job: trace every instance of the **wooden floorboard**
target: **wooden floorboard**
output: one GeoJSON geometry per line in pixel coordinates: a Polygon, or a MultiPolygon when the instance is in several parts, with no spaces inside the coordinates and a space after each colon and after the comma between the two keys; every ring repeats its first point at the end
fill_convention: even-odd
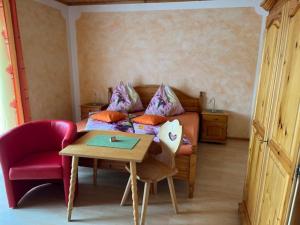
{"type": "MultiPolygon", "coordinates": [[[[241,202],[247,156],[248,142],[239,140],[229,140],[226,145],[214,144],[200,144],[199,149],[196,186],[195,189],[195,196],[192,200],[187,198],[187,187],[185,182],[179,181],[174,181],[179,208],[179,214],[174,214],[168,188],[167,182],[162,182],[158,184],[158,195],[150,195],[146,221],[148,225],[155,224],[196,225],[240,225],[238,213],[238,203],[241,202]]],[[[0,224],[8,224],[12,225],[17,224],[27,225],[31,224],[46,225],[59,224],[101,224],[105,225],[118,224],[132,224],[132,209],[130,205],[122,207],[119,206],[128,178],[128,174],[106,171],[98,171],[98,184],[95,188],[93,182],[92,169],[79,168],[79,194],[75,202],[72,218],[76,222],[67,223],[67,213],[61,186],[57,185],[46,185],[28,194],[19,205],[20,209],[13,210],[8,208],[4,190],[4,186],[1,172],[0,185],[0,224]]],[[[143,185],[139,184],[140,203],[143,190],[143,185]]]]}

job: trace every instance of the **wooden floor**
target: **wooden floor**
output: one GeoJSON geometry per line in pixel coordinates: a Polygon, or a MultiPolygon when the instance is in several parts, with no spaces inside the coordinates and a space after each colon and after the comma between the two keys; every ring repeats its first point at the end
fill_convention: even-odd
{"type": "MultiPolygon", "coordinates": [[[[147,224],[151,224],[214,225],[240,225],[237,210],[238,202],[241,201],[247,156],[247,151],[248,141],[229,140],[227,145],[200,144],[199,149],[197,180],[195,191],[195,197],[192,199],[188,199],[186,193],[187,188],[184,182],[175,181],[175,187],[178,199],[180,214],[176,215],[174,214],[168,190],[167,183],[163,182],[158,184],[158,193],[156,196],[150,195],[147,219],[147,224]]],[[[20,203],[20,209],[13,210],[8,208],[1,173],[0,184],[0,224],[40,225],[81,224],[100,224],[107,225],[132,224],[132,209],[130,205],[123,207],[119,206],[120,201],[128,178],[128,174],[122,174],[115,172],[105,171],[101,171],[98,176],[98,187],[92,185],[92,169],[81,168],[79,171],[79,193],[72,216],[75,221],[70,223],[67,222],[66,208],[64,204],[63,192],[59,185],[45,185],[29,193],[20,203]]],[[[142,186],[139,186],[139,192],[142,193],[142,186]]]]}

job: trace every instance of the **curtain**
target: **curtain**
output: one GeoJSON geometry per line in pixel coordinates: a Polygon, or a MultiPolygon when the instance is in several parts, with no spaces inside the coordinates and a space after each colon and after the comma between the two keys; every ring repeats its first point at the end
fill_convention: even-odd
{"type": "Polygon", "coordinates": [[[17,125],[18,123],[17,107],[14,88],[13,72],[10,55],[9,51],[7,31],[5,21],[3,5],[1,0],[0,5],[0,26],[1,30],[0,45],[0,134],[17,125]]]}
{"type": "Polygon", "coordinates": [[[0,135],[10,129],[18,125],[31,120],[29,108],[29,102],[26,79],[25,75],[25,71],[22,53],[21,42],[19,32],[17,13],[15,0],[0,0],[0,73],[0,135]]]}

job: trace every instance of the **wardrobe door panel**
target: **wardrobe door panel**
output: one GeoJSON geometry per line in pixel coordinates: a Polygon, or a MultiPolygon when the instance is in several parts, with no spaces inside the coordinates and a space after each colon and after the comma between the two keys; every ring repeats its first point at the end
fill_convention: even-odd
{"type": "Polygon", "coordinates": [[[287,47],[284,56],[284,61],[282,70],[280,86],[279,88],[278,103],[274,113],[274,119],[272,120],[271,139],[271,144],[276,145],[280,154],[284,157],[291,168],[294,168],[299,149],[299,141],[300,139],[298,133],[300,122],[300,17],[299,2],[295,0],[296,1],[291,1],[288,22],[289,26],[287,38],[287,47]]]}
{"type": "Polygon", "coordinates": [[[260,211],[259,221],[258,225],[277,225],[286,223],[290,201],[292,187],[298,159],[300,143],[300,47],[298,46],[300,42],[300,4],[297,0],[293,0],[287,3],[285,23],[285,31],[282,37],[283,46],[282,51],[283,58],[282,62],[279,66],[279,76],[278,85],[276,88],[274,96],[274,109],[272,109],[272,115],[270,119],[269,136],[267,152],[268,156],[266,160],[267,164],[267,168],[266,173],[263,177],[264,182],[262,190],[263,192],[261,206],[258,210],[260,211]]]}
{"type": "MultiPolygon", "coordinates": [[[[257,97],[256,98],[256,107],[252,130],[255,132],[252,132],[248,163],[248,168],[244,192],[244,199],[243,206],[248,218],[247,224],[257,225],[260,220],[265,221],[261,212],[261,207],[266,207],[262,199],[265,197],[264,186],[269,188],[273,185],[272,180],[268,180],[269,167],[273,167],[272,161],[269,161],[269,154],[268,142],[270,123],[276,103],[274,99],[275,92],[279,84],[279,70],[283,59],[282,54],[284,44],[281,39],[286,28],[286,21],[285,19],[287,11],[286,6],[282,7],[278,7],[270,13],[267,21],[267,25],[265,33],[265,41],[261,71],[257,97]],[[271,164],[267,165],[268,160],[271,164]]],[[[280,178],[279,170],[273,175],[280,178]]],[[[286,179],[286,175],[282,175],[282,180],[286,179]]]]}
{"type": "Polygon", "coordinates": [[[273,89],[274,88],[276,61],[277,63],[279,44],[278,39],[280,35],[280,20],[274,20],[271,25],[267,28],[266,33],[262,67],[261,68],[260,80],[257,98],[256,105],[256,110],[254,120],[254,124],[256,128],[262,130],[263,136],[264,134],[268,123],[270,112],[273,89]]]}
{"type": "Polygon", "coordinates": [[[253,129],[250,146],[247,175],[244,193],[244,204],[246,208],[249,221],[252,225],[256,225],[259,217],[259,206],[261,205],[262,191],[266,170],[266,164],[265,164],[267,152],[266,148],[267,146],[266,142],[268,133],[269,124],[271,116],[271,111],[274,103],[273,99],[277,76],[278,62],[280,58],[281,43],[280,38],[282,35],[283,8],[272,14],[272,19],[268,21],[265,36],[265,43],[258,91],[256,103],[256,109],[253,124],[253,129]]]}
{"type": "Polygon", "coordinates": [[[265,177],[265,185],[263,193],[262,202],[262,206],[260,212],[260,217],[257,225],[281,225],[284,220],[282,216],[287,195],[287,189],[289,181],[289,175],[286,171],[278,161],[277,157],[274,155],[273,151],[269,151],[269,156],[267,162],[267,167],[265,177]]]}
{"type": "Polygon", "coordinates": [[[262,169],[263,153],[264,153],[263,149],[265,144],[261,141],[261,137],[258,132],[257,133],[254,129],[253,134],[253,136],[252,136],[249,148],[248,173],[244,191],[244,199],[250,221],[253,225],[256,218],[257,213],[256,212],[258,200],[259,196],[260,180],[262,169]]]}

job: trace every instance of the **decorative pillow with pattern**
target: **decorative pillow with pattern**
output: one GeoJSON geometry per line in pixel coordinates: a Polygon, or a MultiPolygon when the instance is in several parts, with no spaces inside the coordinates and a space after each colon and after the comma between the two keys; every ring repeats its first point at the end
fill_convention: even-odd
{"type": "Polygon", "coordinates": [[[120,82],[120,84],[116,86],[113,90],[113,91],[109,106],[108,106],[107,110],[112,111],[116,111],[123,112],[127,113],[130,109],[131,107],[131,103],[126,87],[123,82],[120,82]]]}
{"type": "Polygon", "coordinates": [[[143,110],[143,106],[141,102],[140,98],[137,92],[133,89],[131,85],[126,85],[125,86],[123,82],[119,82],[121,83],[115,87],[113,91],[109,106],[108,106],[107,110],[112,111],[126,112],[125,113],[140,111],[143,110]]]}
{"type": "Polygon", "coordinates": [[[151,114],[165,116],[171,116],[178,115],[184,113],[184,110],[179,100],[176,95],[171,88],[167,85],[161,85],[151,100],[145,112],[145,114],[151,114]]]}
{"type": "Polygon", "coordinates": [[[126,86],[127,92],[129,96],[131,103],[131,107],[129,112],[134,112],[143,111],[144,109],[144,108],[141,101],[140,97],[133,87],[132,88],[131,84],[127,84],[126,86]]]}

